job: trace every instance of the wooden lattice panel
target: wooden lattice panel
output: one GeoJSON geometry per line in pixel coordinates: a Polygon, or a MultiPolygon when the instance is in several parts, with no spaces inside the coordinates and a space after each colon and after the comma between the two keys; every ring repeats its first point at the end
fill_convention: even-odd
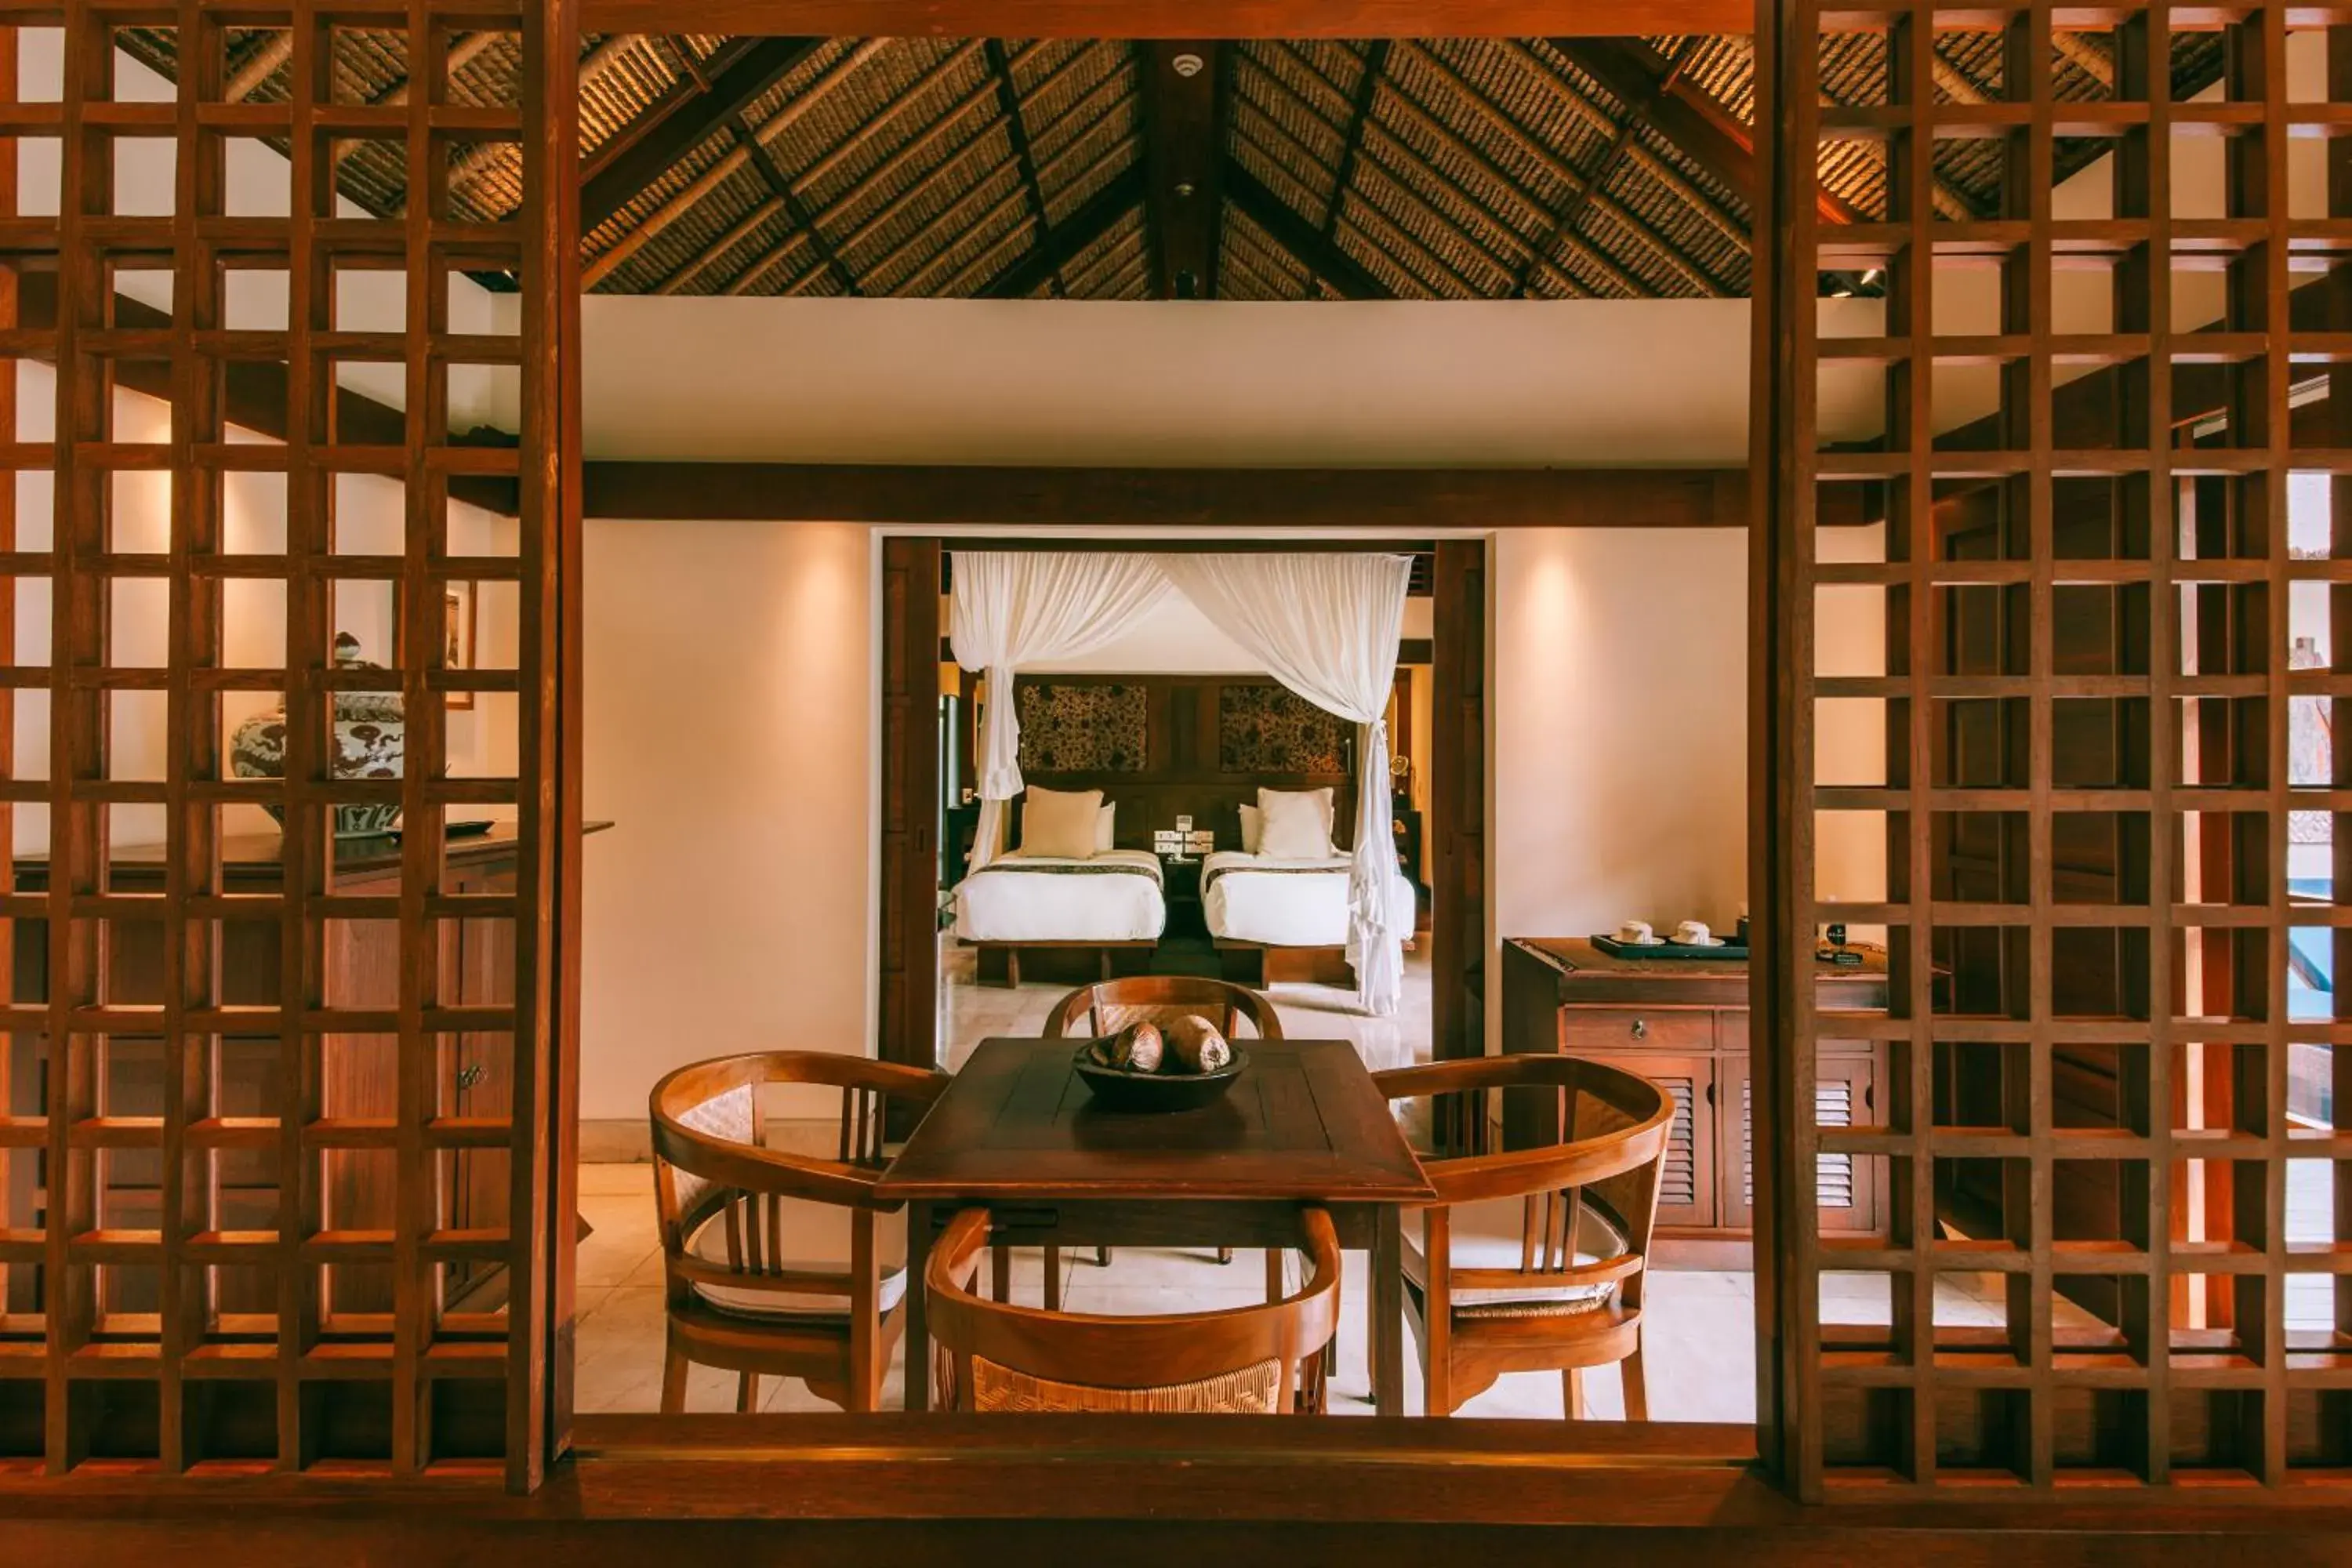
{"type": "Polygon", "coordinates": [[[551,1001],[556,557],[561,531],[556,296],[569,197],[530,195],[499,222],[452,216],[449,167],[499,142],[537,194],[566,144],[574,46],[564,14],[530,5],[355,2],[327,7],[78,4],[11,9],[0,82],[17,81],[17,53],[62,52],[62,96],[0,107],[6,130],[58,169],[55,208],[16,184],[17,142],[1,144],[7,318],[0,608],[0,831],[18,846],[16,880],[0,898],[14,985],[0,1068],[0,1464],[182,1471],[467,1467],[529,1485],[545,1452],[551,1001]],[[517,104],[456,103],[446,90],[452,35],[510,32],[526,65],[517,104]],[[333,33],[358,26],[407,53],[404,96],[339,102],[327,60],[333,33]],[[451,665],[444,602],[455,584],[509,606],[515,652],[501,668],[451,665]],[[401,149],[413,199],[390,217],[338,204],[336,164],[361,140],[401,149]],[[482,816],[515,818],[514,874],[487,880],[456,874],[444,827],[482,816]],[[471,391],[504,381],[520,417],[520,445],[460,445],[450,427],[471,391]],[[449,488],[457,477],[509,480],[521,498],[511,529],[456,528],[449,488]],[[238,777],[230,751],[243,719],[283,705],[284,777],[238,777]],[[283,40],[291,101],[227,102],[224,82],[283,40]],[[350,431],[341,386],[364,377],[406,410],[397,437],[350,431]],[[403,835],[363,878],[344,828],[362,808],[398,807],[403,835]],[[141,76],[113,47],[124,27],[172,29],[177,82],[141,76]],[[384,698],[404,712],[405,762],[344,778],[331,758],[383,745],[384,698]],[[501,766],[451,768],[450,710],[470,703],[501,766]],[[459,278],[498,271],[520,282],[521,310],[484,316],[459,278]],[[262,438],[231,416],[273,403],[284,440],[262,438]],[[485,1071],[505,1081],[499,1105],[460,1096],[485,1071]],[[339,637],[376,668],[336,660],[339,637]]]}
{"type": "Polygon", "coordinates": [[[2328,635],[2352,603],[2352,381],[2346,378],[2352,227],[2352,40],[2327,9],[1779,6],[1768,58],[1776,220],[1760,448],[1774,521],[1760,601],[1793,705],[1766,728],[1786,803],[1774,1007],[1786,1038],[1766,1134],[1789,1140],[1776,1281],[1788,1354],[1765,1374],[1779,1453],[1806,1496],[1890,1484],[1936,1488],[2336,1479],[2352,1458],[2347,1148],[2328,1103],[2347,1083],[2331,977],[2352,957],[2352,749],[2333,750],[2329,725],[2352,701],[2352,634],[2328,635]],[[1887,941],[1893,1002],[1885,1018],[1811,1013],[1812,935],[1836,921],[1887,941]],[[1891,1088],[1874,1115],[1832,1126],[1811,1087],[1821,1037],[1887,1041],[1891,1088]],[[2000,211],[1957,219],[1936,188],[1937,145],[1980,140],[2002,161],[2000,211]],[[1826,100],[1818,65],[1832,36],[1882,31],[1889,66],[1875,97],[1826,100]],[[1857,154],[1885,159],[1887,207],[1841,224],[1820,199],[1820,167],[1857,154]],[[1841,1234],[1822,1155],[1888,1193],[1887,1235],[1841,1234]],[[1941,55],[1990,29],[2001,42],[2000,91],[1985,101],[1949,93],[1941,55]],[[2227,63],[2220,90],[2175,102],[2171,65],[2189,39],[2219,32],[2227,63]],[[2064,59],[2105,64],[2111,92],[2060,103],[2052,85],[2064,59]],[[1822,630],[1865,603],[1885,615],[1875,659],[1822,630]],[[1816,531],[1814,519],[1860,489],[1883,532],[1816,531]],[[2053,170],[2085,137],[2112,155],[2062,190],[2053,170]]]}

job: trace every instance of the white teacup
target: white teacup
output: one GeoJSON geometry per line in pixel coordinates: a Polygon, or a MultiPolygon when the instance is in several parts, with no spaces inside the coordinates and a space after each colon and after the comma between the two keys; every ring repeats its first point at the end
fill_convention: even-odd
{"type": "Polygon", "coordinates": [[[1658,942],[1651,923],[1636,920],[1628,920],[1621,923],[1616,933],[1616,941],[1628,945],[1652,945],[1658,942]]]}
{"type": "Polygon", "coordinates": [[[1677,925],[1673,941],[1681,945],[1710,946],[1715,942],[1710,928],[1704,922],[1696,921],[1684,921],[1677,925]]]}

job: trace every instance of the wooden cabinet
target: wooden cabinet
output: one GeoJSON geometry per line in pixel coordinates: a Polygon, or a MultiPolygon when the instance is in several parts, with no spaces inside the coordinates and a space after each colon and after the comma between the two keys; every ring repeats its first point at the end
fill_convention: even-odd
{"type": "MultiPolygon", "coordinates": [[[[386,1035],[328,1035],[318,1037],[310,1113],[316,1118],[385,1121],[396,1111],[399,1064],[386,1035]]],[[[390,920],[329,921],[317,956],[320,999],[331,1007],[380,1008],[398,1005],[398,925],[390,920]]],[[[504,1033],[449,1035],[439,1041],[430,1079],[438,1117],[503,1120],[512,1108],[512,1040],[504,1033]]],[[[444,920],[439,926],[438,1000],[456,1006],[506,1005],[514,997],[515,931],[510,919],[444,920]]],[[[314,1202],[320,1228],[386,1232],[396,1226],[395,1152],[364,1145],[323,1151],[314,1202]]],[[[268,1231],[278,1227],[281,1194],[274,1150],[226,1148],[200,1170],[206,1229],[268,1231]]],[[[508,1225],[510,1169],[504,1149],[448,1150],[434,1172],[436,1229],[499,1231],[508,1225]]],[[[276,1037],[221,1036],[210,1076],[215,1116],[275,1118],[282,1109],[282,1048],[276,1037]]],[[[274,923],[223,921],[216,954],[218,998],[226,1005],[273,1005],[281,994],[279,935],[274,923]]],[[[164,1105],[160,1040],[110,1037],[96,1092],[102,1115],[157,1119],[164,1105]]],[[[152,1150],[112,1151],[95,1173],[101,1224],[117,1229],[152,1230],[159,1225],[161,1163],[152,1150]]],[[[152,1005],[163,996],[161,924],[123,921],[107,945],[103,999],[121,1005],[152,1005]]],[[[515,889],[516,847],[510,825],[486,835],[449,840],[441,887],[449,894],[507,895],[515,889]]],[[[339,842],[331,890],[337,896],[385,897],[400,890],[400,842],[387,837],[339,842]]],[[[278,837],[230,837],[222,843],[224,887],[234,895],[276,892],[280,885],[278,837]]],[[[45,1055],[36,1036],[9,1037],[11,1101],[0,1113],[40,1115],[47,1092],[45,1055]]],[[[331,1311],[384,1312],[393,1307],[389,1269],[350,1265],[331,1282],[331,1311]]],[[[220,1269],[213,1286],[217,1312],[275,1312],[275,1289],[261,1270],[220,1269]]],[[[47,970],[44,924],[28,919],[14,924],[17,1003],[39,1003],[47,970]]],[[[486,1308],[503,1289],[499,1264],[452,1263],[446,1274],[445,1309],[486,1308]]],[[[110,889],[132,893],[161,890],[161,851],[125,846],[110,860],[110,889]]],[[[152,1313],[158,1305],[153,1270],[107,1270],[104,1310],[152,1313]]],[[[5,1224],[29,1226],[47,1194],[25,1162],[14,1162],[5,1224]]],[[[18,858],[14,872],[18,892],[44,891],[48,867],[37,858],[18,858]]]]}
{"type": "MultiPolygon", "coordinates": [[[[1610,957],[1586,940],[1513,938],[1503,945],[1505,1051],[1567,1052],[1638,1072],[1664,1087],[1676,1104],[1657,1215],[1664,1261],[1699,1264],[1737,1264],[1749,1237],[1753,1213],[1752,1101],[1747,967],[1743,961],[1624,961],[1610,957]]],[[[1816,1113],[1822,1126],[1875,1124],[1885,1099],[1884,1052],[1865,1041],[1823,1040],[1817,1054],[1816,1113]]],[[[1885,1230],[1883,1185],[1868,1163],[1844,1154],[1823,1154],[1819,1164],[1818,1194],[1824,1229],[1871,1234],[1885,1230]]],[[[1883,962],[1858,968],[1827,969],[1820,975],[1816,1004],[1823,1010],[1881,1010],[1887,1002],[1883,962]]],[[[1506,1106],[1506,1142],[1539,1138],[1549,1130],[1519,1122],[1506,1106]]]]}

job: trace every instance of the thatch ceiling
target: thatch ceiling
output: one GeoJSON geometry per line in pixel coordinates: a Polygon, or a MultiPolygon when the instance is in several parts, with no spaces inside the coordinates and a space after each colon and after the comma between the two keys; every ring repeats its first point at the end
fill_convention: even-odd
{"type": "MultiPolygon", "coordinates": [[[[1745,37],[1252,42],[1204,46],[1203,123],[1219,171],[1206,272],[1171,277],[1154,127],[1171,121],[1146,79],[1170,46],[1082,41],[812,40],[618,36],[588,39],[580,65],[585,279],[605,292],[1135,299],[1192,291],[1235,299],[1739,296],[1747,290],[1752,52],[1745,37]]],[[[1999,210],[2005,154],[1998,140],[1955,140],[1937,146],[1936,202],[1943,217],[1960,220],[1999,210]]],[[[352,27],[335,32],[335,98],[383,104],[406,93],[406,63],[400,36],[352,27]]],[[[463,216],[497,217],[520,198],[512,146],[452,149],[452,201],[463,216]]],[[[1995,32],[1938,34],[1937,94],[1962,101],[2000,97],[2003,41],[1995,32]]],[[[454,37],[449,94],[457,101],[509,101],[518,65],[510,35],[454,37]]],[[[1885,216],[1884,147],[1857,141],[1823,147],[1825,181],[1848,217],[1885,216]]],[[[1883,37],[1850,33],[1824,41],[1823,83],[1836,102],[1883,100],[1887,68],[1883,37]]],[[[263,102],[287,96],[283,32],[230,30],[231,94],[263,102]]],[[[406,198],[396,147],[359,143],[338,162],[342,194],[369,210],[397,213],[406,198]]],[[[2054,41],[2061,99],[2112,98],[2116,61],[2109,36],[2067,33],[2054,41]]],[[[2183,35],[2171,60],[2177,97],[2208,87],[2221,68],[2218,37],[2183,35]]],[[[169,75],[171,35],[126,30],[124,47],[169,75]]],[[[2100,144],[2068,141],[2058,149],[2062,175],[2096,157],[2100,144]]]]}

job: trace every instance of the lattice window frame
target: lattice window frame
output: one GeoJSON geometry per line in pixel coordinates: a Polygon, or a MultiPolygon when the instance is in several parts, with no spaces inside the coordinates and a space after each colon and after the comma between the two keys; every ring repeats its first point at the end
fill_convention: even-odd
{"type": "Polygon", "coordinates": [[[2336,135],[2352,117],[2352,16],[2340,7],[2126,8],[2072,16],[2053,6],[1799,3],[1759,7],[1761,163],[1755,421],[1757,720],[1769,835],[1753,860],[1770,955],[1759,984],[1759,1159],[1780,1180],[1759,1187],[1759,1297],[1783,1329],[1759,1366],[1763,1447],[1802,1499],[1936,1495],[2238,1480],[2272,1488],[2342,1481],[2352,1432],[2352,1318],[2347,1318],[2347,1142],[2340,1132],[2292,1129],[2285,1116],[2289,1043],[2350,1044],[2344,1023],[2290,1020],[2284,949],[2291,925],[2331,928],[2337,963],[2352,957],[2346,755],[2329,785],[2289,785],[2289,698],[2352,701],[2352,638],[2337,645],[2333,669],[2290,671],[2288,584],[2326,583],[2334,611],[2352,611],[2352,492],[2337,484],[2330,559],[2296,560],[2288,549],[2287,474],[2352,474],[2352,381],[2337,364],[2344,306],[2316,331],[2289,315],[2294,269],[2329,267],[2352,232],[2347,142],[2329,140],[2326,216],[2290,211],[2288,134],[2336,135]],[[2146,777],[2073,790],[2052,773],[2053,703],[2093,693],[2147,702],[2146,777]],[[2066,810],[2147,821],[2147,900],[2068,903],[2053,889],[2053,821],[2066,810]],[[2142,660],[2099,677],[2059,676],[2052,654],[2056,590],[2071,584],[2149,585],[2142,660]],[[1945,900],[1931,879],[1937,813],[2008,812],[2024,823],[2025,885],[1996,904],[1945,900]],[[2140,937],[2145,1016],[2066,1017],[2053,1006],[2053,972],[2067,932],[2101,926],[2140,937]],[[1893,1002],[1884,1018],[1816,1017],[1811,1004],[1814,934],[1833,921],[1887,928],[1893,1002]],[[1938,938],[1987,926],[2011,932],[2027,964],[2023,1007],[2000,1019],[1938,1013],[1938,938]],[[1981,697],[2021,704],[2025,772],[1982,789],[1937,779],[1937,704],[1981,697]],[[2082,355],[2137,367],[2139,434],[2089,451],[2054,445],[2053,368],[2082,355]],[[2026,596],[2030,635],[1996,675],[1947,671],[1938,590],[1991,584],[2026,596]],[[2113,474],[2149,541],[2144,559],[2059,559],[2053,479],[2113,474]],[[1892,1072],[1875,1125],[1818,1126],[1811,1094],[1820,1041],[1864,1034],[1889,1044],[1892,1072]],[[1822,676],[1815,664],[1816,603],[1823,586],[1885,591],[1889,674],[1822,676]],[[1991,135],[2009,145],[2006,205],[1996,218],[1952,223],[1935,213],[1932,156],[1938,135],[1991,135]],[[1967,356],[2001,366],[2000,449],[1960,454],[1935,447],[1935,363],[1967,356]],[[1937,1047],[1990,1042],[2023,1065],[2000,1126],[1937,1125],[1937,1047]],[[2265,593],[2278,609],[2220,673],[2178,658],[2184,585],[2265,593]],[[1815,882],[1822,813],[1885,813],[1889,884],[1883,901],[1830,899],[1815,882]],[[1881,784],[1823,783],[1815,773],[1820,701],[1847,697],[1885,703],[1890,772],[1881,784]],[[2002,484],[2012,547],[1991,562],[1939,561],[1932,519],[1939,478],[2002,484]],[[1893,195],[1882,220],[1836,226],[1819,211],[1821,145],[1858,136],[1885,142],[1893,195]],[[1893,1226],[1885,1238],[1838,1237],[1815,1211],[1817,1157],[1831,1152],[1884,1163],[1893,1226]],[[2060,127],[2116,140],[2117,217],[2061,221],[2053,211],[2052,150],[2060,127]],[[1813,74],[1821,35],[1864,26],[1889,32],[1892,68],[1885,103],[1824,107],[1813,74]],[[2053,1116],[2052,1055],[2058,1045],[2112,1047],[2123,1081],[2118,1127],[2061,1126],[2053,1116]],[[1936,29],[1990,26],[2008,33],[2004,102],[1937,101],[1936,29]],[[1820,368],[1841,359],[1883,368],[1886,438],[1874,449],[1839,448],[1824,436],[1820,368]],[[2001,332],[1969,339],[1937,328],[1934,263],[1969,251],[2004,267],[2001,332]],[[2231,367],[2231,432],[2220,450],[2176,445],[2168,418],[2175,365],[2218,353],[2231,367]],[[2192,904],[2178,894],[2189,814],[2260,821],[2229,897],[2192,904]],[[2066,1159],[2117,1162],[2120,1235],[2104,1241],[2053,1238],[2055,1167],[2066,1159]],[[2052,259],[2064,251],[2113,253],[2114,331],[2063,340],[2053,331],[2052,259]],[[1937,1162],[1998,1161],[2005,1188],[2003,1233],[1966,1238],[1937,1230],[1937,1162]],[[1823,562],[1815,530],[1824,494],[1866,481],[1887,490],[1885,560],[1823,562]],[[2051,30],[2113,26],[2120,87],[2113,101],[2053,103],[2051,30]],[[2171,182],[2175,128],[2231,139],[2226,215],[2177,216],[2171,182]],[[2289,809],[2331,812],[2338,847],[2332,903],[2291,905],[2286,873],[2289,809]],[[2200,1240],[2174,1237],[2177,1175],[2192,1161],[2227,1164],[2260,1187],[2200,1240]],[[2183,765],[2180,700],[2216,699],[2260,752],[2223,781],[2183,765]],[[2223,27],[2231,58],[2221,103],[2174,103],[2165,66],[2171,29],[2223,27]],[[2230,268],[2226,341],[2193,342],[2172,322],[2173,271],[2201,251],[2230,268]],[[2289,1156],[2332,1161],[2336,1240],[2289,1246],[2284,1196],[2289,1156]],[[1820,279],[1885,267],[1887,324],[1869,339],[1824,335],[1820,279]],[[1822,1276],[1847,1269],[1887,1277],[1893,1323],[1874,1336],[1824,1329],[1822,1276]],[[1968,1270],[2005,1280],[2003,1327],[1970,1337],[1935,1323],[1937,1275],[1968,1270]],[[2252,1058],[2218,1126],[2176,1112],[2188,1046],[2252,1058]],[[2200,476],[2227,490],[2238,540],[2221,560],[2181,552],[2178,500],[2200,476]],[[2105,1345],[2075,1344],[2054,1325],[2055,1279],[2115,1280],[2116,1331],[2105,1345]],[[2242,1307],[2228,1345],[2185,1327],[2174,1307],[2190,1276],[2222,1276],[2242,1307]],[[2242,983],[2222,1016],[2175,996],[2189,953],[2235,952],[2242,983]],[[2323,446],[2295,440],[2288,401],[2298,361],[2328,365],[2332,430],[2323,446]],[[2289,27],[2329,27],[2326,101],[2291,100],[2284,55],[2289,27]],[[2338,1281],[2333,1330],[2299,1337],[2285,1330],[2285,1284],[2299,1273],[2338,1281]]]}
{"type": "Polygon", "coordinates": [[[570,1233],[546,1221],[568,1181],[548,1147],[562,1018],[557,921],[576,905],[577,748],[558,704],[576,685],[576,610],[559,580],[578,563],[575,14],[531,0],[369,0],[243,7],[79,1],[13,10],[0,34],[0,148],[9,158],[0,242],[15,267],[57,275],[54,321],[22,326],[8,288],[0,406],[14,429],[16,359],[55,364],[58,440],[1,443],[0,748],[6,748],[19,691],[49,695],[48,776],[25,780],[0,749],[0,837],[28,805],[47,808],[52,858],[45,888],[0,893],[0,953],[30,921],[52,935],[41,973],[19,973],[5,1027],[44,1038],[41,1115],[0,1115],[0,1152],[40,1160],[47,1200],[37,1232],[0,1231],[0,1265],[40,1271],[42,1312],[0,1324],[0,1466],[61,1475],[91,1466],[161,1475],[320,1469],[344,1475],[448,1472],[533,1487],[567,1416],[550,1398],[550,1293],[568,1293],[570,1233]],[[335,208],[332,145],[356,134],[402,142],[412,173],[445,167],[456,143],[518,142],[527,199],[499,223],[456,222],[442,178],[416,177],[404,215],[349,217],[335,208]],[[457,582],[517,584],[519,636],[513,669],[445,668],[440,585],[457,582]],[[397,690],[406,709],[406,767],[399,779],[331,779],[330,716],[340,693],[397,690]],[[355,26],[406,37],[416,88],[396,105],[336,103],[328,66],[331,29],[355,26]],[[362,897],[336,889],[331,831],[338,805],[402,807],[398,893],[362,897]],[[451,777],[443,715],[451,693],[515,694],[515,777],[451,777]],[[452,809],[511,808],[519,838],[513,893],[455,892],[442,832],[452,809]],[[359,358],[404,366],[406,434],[401,446],[347,445],[336,426],[335,367],[359,358]],[[520,447],[459,447],[446,427],[452,365],[512,366],[520,386],[520,447]],[[235,577],[283,583],[289,630],[281,668],[231,668],[222,657],[223,584],[235,577]],[[448,1115],[436,1078],[445,1042],[466,1035],[511,1040],[511,1111],[502,1118],[448,1115]],[[338,669],[331,648],[338,583],[394,584],[402,649],[391,670],[338,669]],[[320,1086],[330,1042],[362,1034],[392,1042],[397,1098],[389,1116],[325,1115],[320,1086]],[[488,110],[450,100],[445,53],[454,31],[513,30],[522,47],[516,103],[488,110]],[[403,486],[402,547],[391,557],[337,552],[331,494],[338,474],[380,475],[403,486]],[[216,693],[282,692],[289,714],[285,779],[234,777],[216,693]],[[512,931],[513,999],[493,1005],[447,1003],[445,932],[464,920],[512,931]],[[330,921],[396,922],[397,977],[383,1006],[330,995],[330,921]],[[461,474],[514,484],[520,519],[513,554],[458,555],[450,548],[448,481],[461,474]],[[233,891],[223,868],[221,812],[240,805],[283,812],[282,879],[274,892],[233,891]],[[233,555],[222,541],[224,475],[285,474],[285,551],[233,555]],[[160,578],[169,597],[168,656],[161,668],[116,667],[108,622],[113,584],[160,578]],[[224,102],[229,23],[290,31],[290,102],[224,102]],[[118,553],[110,531],[110,476],[139,469],[169,474],[169,544],[159,555],[118,553]],[[114,31],[131,26],[176,27],[181,70],[170,102],[114,101],[114,31]],[[109,695],[161,690],[165,700],[163,777],[108,777],[109,695]],[[279,1094],[272,1116],[222,1117],[210,1100],[223,1037],[276,1042],[279,1094]],[[234,440],[225,424],[227,364],[279,360],[288,385],[286,443],[234,440]],[[170,439],[133,446],[114,436],[111,360],[170,362],[170,439]],[[399,331],[341,331],[335,320],[335,262],[370,258],[406,275],[399,331]],[[322,1207],[330,1160],[381,1153],[395,1173],[389,1225],[338,1230],[322,1207]],[[161,1170],[156,1228],[113,1232],[101,1226],[100,1163],[118,1150],[153,1151],[161,1170]],[[171,142],[175,198],[160,216],[114,213],[112,142],[130,135],[171,142]],[[258,137],[289,147],[288,213],[253,217],[228,208],[226,146],[258,137]],[[162,1115],[108,1117],[100,1081],[110,1039],[161,1037],[162,1115]],[[280,994],[266,1005],[223,1000],[219,949],[229,921],[276,927],[280,994]],[[221,1228],[205,1171],[221,1152],[272,1163],[278,1206],[270,1230],[221,1228]],[[522,293],[520,331],[488,337],[449,330],[449,281],[462,268],[511,271],[522,293]],[[464,1151],[504,1152],[509,1225],[452,1229],[443,1190],[464,1151]],[[107,815],[127,805],[162,810],[163,890],[115,890],[107,815]],[[160,998],[110,995],[110,927],[131,920],[160,929],[164,956],[160,998]],[[289,300],[282,331],[226,328],[223,265],[282,269],[289,300]],[[66,66],[59,102],[16,102],[17,27],[61,27],[66,66]],[[62,173],[58,216],[16,216],[15,137],[56,139],[62,173]],[[112,265],[171,273],[168,326],[117,326],[112,265]],[[27,579],[50,583],[55,630],[48,665],[15,662],[15,589],[27,579]],[[209,1308],[218,1268],[266,1270],[278,1310],[231,1325],[209,1308]],[[100,1270],[154,1269],[161,1309],[152,1321],[101,1315],[100,1270]],[[28,472],[55,475],[53,548],[19,547],[15,483],[28,472]],[[445,1268],[506,1266],[508,1305],[487,1314],[448,1308],[445,1268]],[[331,1279],[357,1268],[391,1274],[392,1311],[336,1319],[331,1279]]]}

